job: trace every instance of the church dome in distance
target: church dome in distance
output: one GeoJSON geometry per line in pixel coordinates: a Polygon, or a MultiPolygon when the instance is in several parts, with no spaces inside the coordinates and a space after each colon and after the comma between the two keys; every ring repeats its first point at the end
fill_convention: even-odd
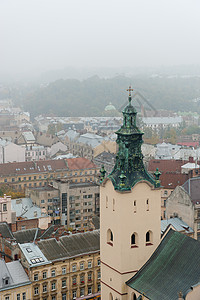
{"type": "Polygon", "coordinates": [[[110,102],[105,108],[105,111],[112,111],[116,110],[115,106],[111,104],[113,103],[110,102]]]}

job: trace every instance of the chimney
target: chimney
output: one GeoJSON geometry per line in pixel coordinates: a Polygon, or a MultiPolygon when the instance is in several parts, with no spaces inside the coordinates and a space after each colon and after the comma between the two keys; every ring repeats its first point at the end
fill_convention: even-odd
{"type": "Polygon", "coordinates": [[[193,157],[190,156],[189,159],[189,163],[194,163],[194,161],[193,157]]]}
{"type": "Polygon", "coordinates": [[[178,293],[178,300],[183,300],[183,295],[181,291],[178,293]]]}

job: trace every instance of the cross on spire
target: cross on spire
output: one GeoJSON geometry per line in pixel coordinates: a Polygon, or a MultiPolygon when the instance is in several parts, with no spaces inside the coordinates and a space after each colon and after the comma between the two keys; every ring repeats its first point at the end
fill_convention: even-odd
{"type": "Polygon", "coordinates": [[[132,99],[131,94],[131,93],[133,90],[131,86],[128,86],[130,87],[126,90],[129,92],[129,103],[130,103],[132,99]]]}

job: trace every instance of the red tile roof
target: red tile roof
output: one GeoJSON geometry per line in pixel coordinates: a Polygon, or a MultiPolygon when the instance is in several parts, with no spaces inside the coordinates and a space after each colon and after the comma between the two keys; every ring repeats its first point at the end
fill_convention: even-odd
{"type": "Polygon", "coordinates": [[[199,142],[180,142],[178,143],[177,144],[177,145],[189,147],[198,147],[199,146],[199,142]]]}
{"type": "Polygon", "coordinates": [[[152,172],[156,171],[156,168],[158,168],[160,172],[175,172],[180,173],[181,171],[181,166],[182,166],[187,163],[188,163],[188,160],[172,160],[174,159],[169,160],[153,159],[149,161],[148,167],[148,171],[152,172]]]}
{"type": "Polygon", "coordinates": [[[85,169],[97,168],[97,167],[94,163],[89,160],[88,159],[79,157],[80,158],[74,158],[66,159],[67,163],[68,166],[70,170],[74,170],[85,169]]]}
{"type": "Polygon", "coordinates": [[[85,158],[72,158],[74,159],[69,159],[63,160],[65,159],[55,160],[46,160],[30,162],[20,162],[8,163],[0,164],[0,176],[19,175],[27,174],[44,173],[53,171],[64,170],[74,170],[85,169],[96,168],[95,164],[89,160],[85,158]]]}
{"type": "Polygon", "coordinates": [[[167,189],[175,189],[177,185],[181,186],[182,185],[188,180],[189,176],[188,174],[179,174],[172,172],[164,172],[160,177],[161,182],[161,186],[162,186],[167,189]]]}

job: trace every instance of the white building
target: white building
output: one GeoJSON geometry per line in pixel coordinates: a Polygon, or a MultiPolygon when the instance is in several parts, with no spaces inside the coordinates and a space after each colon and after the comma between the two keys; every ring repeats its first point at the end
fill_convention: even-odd
{"type": "Polygon", "coordinates": [[[25,148],[19,145],[17,145],[9,141],[4,140],[0,140],[0,163],[17,162],[24,162],[25,160],[25,148]]]}

